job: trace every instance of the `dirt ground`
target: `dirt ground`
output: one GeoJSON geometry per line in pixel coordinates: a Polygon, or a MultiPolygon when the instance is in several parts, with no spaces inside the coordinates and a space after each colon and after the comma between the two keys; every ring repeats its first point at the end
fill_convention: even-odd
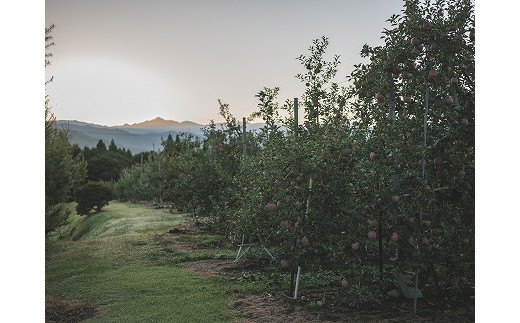
{"type": "MultiPolygon", "coordinates": [[[[326,290],[307,290],[301,295],[304,299],[295,300],[284,295],[275,293],[249,294],[238,294],[234,295],[230,304],[230,308],[239,312],[243,316],[234,323],[267,322],[437,322],[441,321],[452,322],[475,322],[474,298],[472,291],[468,289],[454,296],[440,297],[430,297],[418,300],[417,317],[412,315],[413,300],[403,298],[393,298],[387,297],[379,304],[362,307],[341,305],[339,301],[341,297],[341,291],[339,287],[326,290]]],[[[219,276],[227,277],[239,275],[243,269],[252,266],[246,261],[235,263],[231,260],[200,260],[182,263],[182,266],[200,275],[219,276]]]]}
{"type": "MultiPolygon", "coordinates": [[[[475,322],[474,290],[469,286],[455,294],[439,296],[429,294],[427,298],[423,298],[418,300],[416,317],[412,316],[413,300],[402,296],[398,298],[385,297],[380,304],[361,307],[353,305],[344,305],[342,301],[342,291],[339,287],[317,290],[302,290],[297,301],[285,295],[278,293],[248,294],[235,294],[230,304],[230,309],[238,311],[242,317],[234,323],[267,322],[437,322],[441,321],[450,322],[475,322]]],[[[246,257],[236,263],[232,260],[200,260],[181,263],[180,265],[200,275],[209,276],[220,276],[226,278],[238,277],[245,271],[257,271],[265,270],[264,266],[246,257]]],[[[175,232],[170,234],[190,234],[201,231],[188,221],[182,228],[182,232],[175,232]]],[[[196,250],[201,246],[175,242],[175,248],[186,250],[196,250]]]]}
{"type": "Polygon", "coordinates": [[[49,323],[60,322],[64,322],[71,323],[80,322],[93,317],[104,311],[102,307],[91,304],[85,302],[66,300],[61,297],[54,295],[46,295],[45,300],[45,322],[49,323]]]}

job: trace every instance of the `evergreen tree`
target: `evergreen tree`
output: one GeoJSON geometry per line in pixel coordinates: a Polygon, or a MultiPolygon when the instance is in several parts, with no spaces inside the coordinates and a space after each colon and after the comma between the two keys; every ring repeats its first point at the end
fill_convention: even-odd
{"type": "Polygon", "coordinates": [[[108,149],[111,153],[112,152],[118,153],[118,148],[115,143],[114,140],[115,139],[112,139],[109,145],[108,149]]]}
{"type": "Polygon", "coordinates": [[[107,151],[107,149],[105,143],[100,139],[97,144],[96,147],[97,151],[99,152],[103,152],[107,151]]]}
{"type": "MultiPolygon", "coordinates": [[[[45,233],[49,233],[58,227],[64,224],[69,214],[66,209],[65,203],[72,200],[74,190],[84,183],[86,176],[86,164],[83,158],[82,154],[78,154],[76,149],[69,142],[67,133],[57,128],[56,124],[56,120],[51,110],[48,95],[45,99],[45,233]]],[[[50,33],[54,26],[45,29],[46,50],[53,45],[50,33]]],[[[50,65],[48,58],[53,54],[46,52],[45,66],[50,65]]]]}

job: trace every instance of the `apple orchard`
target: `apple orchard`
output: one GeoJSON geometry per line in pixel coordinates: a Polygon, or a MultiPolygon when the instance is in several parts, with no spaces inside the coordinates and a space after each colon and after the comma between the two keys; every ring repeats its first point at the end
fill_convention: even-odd
{"type": "Polygon", "coordinates": [[[303,72],[296,76],[306,87],[297,105],[304,110],[305,119],[296,125],[293,100],[278,103],[278,88],[264,88],[257,94],[258,110],[250,117],[262,119],[266,126],[259,131],[242,133],[241,122],[231,114],[228,105],[219,101],[221,115],[226,120],[222,128],[210,123],[201,141],[188,137],[169,138],[163,142],[163,151],[154,154],[143,164],[125,170],[114,187],[114,193],[121,199],[144,200],[160,196],[178,209],[188,210],[206,218],[213,228],[223,231],[237,244],[245,233],[252,242],[262,240],[276,258],[272,265],[279,270],[292,270],[300,265],[304,271],[336,270],[342,274],[337,286],[344,286],[347,297],[358,300],[379,298],[380,286],[390,286],[399,272],[419,272],[419,287],[430,284],[441,290],[456,283],[462,285],[474,280],[474,222],[475,53],[474,8],[470,1],[405,1],[402,13],[388,18],[392,27],[382,32],[384,45],[375,47],[364,46],[359,54],[369,63],[355,65],[346,88],[331,82],[337,71],[339,56],[326,61],[327,38],[315,39],[307,54],[298,57],[303,72]]]}

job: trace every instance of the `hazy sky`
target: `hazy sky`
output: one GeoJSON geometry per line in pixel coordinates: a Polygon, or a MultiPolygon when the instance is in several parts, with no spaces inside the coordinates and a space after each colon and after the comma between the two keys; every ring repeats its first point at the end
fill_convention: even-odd
{"type": "Polygon", "coordinates": [[[47,77],[54,76],[54,81],[46,87],[57,119],[73,119],[107,125],[139,122],[157,117],[181,121],[188,120],[206,124],[211,118],[219,122],[217,98],[229,103],[231,111],[238,119],[256,110],[257,100],[254,95],[265,86],[281,88],[279,102],[301,96],[304,87],[294,76],[303,70],[296,58],[302,54],[307,55],[313,39],[325,36],[329,38],[328,59],[337,54],[341,56],[341,63],[336,82],[344,82],[356,63],[362,62],[358,52],[364,44],[379,45],[382,29],[390,25],[386,21],[392,14],[401,12],[404,0],[270,1],[249,1],[213,0],[209,1],[145,0],[47,0],[45,6],[45,25],[55,24],[52,65],[46,69],[47,77]]]}

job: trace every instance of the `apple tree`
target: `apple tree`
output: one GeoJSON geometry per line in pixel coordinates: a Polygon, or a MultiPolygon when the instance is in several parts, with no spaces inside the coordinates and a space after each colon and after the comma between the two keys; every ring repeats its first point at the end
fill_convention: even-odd
{"type": "Polygon", "coordinates": [[[402,15],[394,15],[388,20],[393,28],[383,31],[384,46],[374,47],[365,45],[361,51],[361,56],[368,59],[370,63],[357,65],[351,75],[352,85],[349,90],[349,98],[354,100],[352,104],[353,124],[367,140],[363,148],[365,157],[358,170],[359,178],[358,187],[364,190],[364,202],[381,223],[380,227],[387,246],[398,251],[396,266],[403,270],[414,270],[418,265],[425,279],[440,280],[440,268],[449,268],[445,279],[474,274],[474,122],[475,118],[474,71],[474,16],[472,3],[466,0],[429,2],[431,1],[406,1],[402,15]]]}

